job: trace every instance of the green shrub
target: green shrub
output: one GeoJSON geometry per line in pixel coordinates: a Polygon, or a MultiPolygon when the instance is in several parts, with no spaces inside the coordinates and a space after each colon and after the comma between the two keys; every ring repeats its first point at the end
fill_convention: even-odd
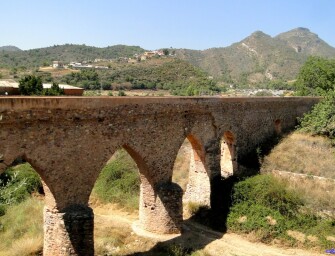
{"type": "Polygon", "coordinates": [[[233,231],[238,232],[245,232],[249,233],[253,231],[257,231],[259,235],[260,240],[264,242],[269,241],[274,238],[280,236],[286,228],[285,218],[277,211],[265,206],[257,204],[251,204],[244,202],[238,204],[233,207],[228,217],[227,222],[228,228],[233,231]]]}
{"type": "Polygon", "coordinates": [[[311,133],[315,135],[321,135],[329,137],[332,141],[334,145],[335,143],[335,92],[329,93],[329,95],[319,103],[314,106],[313,110],[309,113],[305,114],[304,116],[300,121],[299,129],[304,132],[311,133]]]}
{"type": "Polygon", "coordinates": [[[264,90],[256,92],[254,96],[259,96],[260,97],[264,96],[265,97],[270,96],[274,96],[271,91],[267,91],[264,90]]]}
{"type": "Polygon", "coordinates": [[[43,88],[42,79],[39,77],[37,77],[32,75],[28,75],[19,80],[19,90],[22,95],[41,95],[43,92],[43,88]]]}
{"type": "Polygon", "coordinates": [[[291,216],[295,215],[298,211],[299,207],[303,205],[303,202],[295,192],[285,189],[286,185],[283,181],[279,181],[270,175],[259,175],[240,182],[235,185],[234,190],[233,201],[236,203],[247,203],[251,205],[256,204],[265,206],[270,208],[286,216],[291,216]]]}
{"type": "MultiPolygon", "coordinates": [[[[311,235],[318,237],[319,241],[319,246],[326,248],[330,246],[330,242],[325,238],[335,233],[335,223],[334,219],[321,219],[316,212],[311,212],[306,204],[294,190],[288,188],[287,184],[283,181],[270,175],[259,175],[237,183],[234,187],[232,207],[228,216],[227,221],[228,229],[236,232],[249,233],[254,232],[261,241],[265,242],[269,242],[275,238],[279,238],[287,240],[294,244],[296,241],[287,235],[287,230],[293,230],[301,232],[306,236],[311,235]]],[[[308,246],[308,240],[304,243],[308,246]]]]}
{"type": "Polygon", "coordinates": [[[48,89],[43,89],[43,95],[48,96],[55,96],[64,95],[64,89],[60,88],[58,84],[57,83],[53,83],[50,89],[46,88],[48,89]]]}
{"type": "Polygon", "coordinates": [[[0,175],[0,213],[4,214],[4,211],[8,205],[12,205],[23,201],[29,197],[33,192],[37,192],[42,190],[42,184],[39,176],[28,163],[17,166],[13,168],[8,168],[5,172],[0,175]]]}
{"type": "Polygon", "coordinates": [[[94,187],[93,192],[98,198],[104,202],[111,202],[121,204],[121,205],[131,209],[137,209],[139,204],[139,193],[140,181],[138,171],[136,164],[125,150],[122,149],[116,153],[115,159],[105,166],[101,172],[98,178],[94,187]]]}
{"type": "Polygon", "coordinates": [[[126,96],[126,94],[123,90],[119,90],[118,92],[118,96],[126,96]]]}

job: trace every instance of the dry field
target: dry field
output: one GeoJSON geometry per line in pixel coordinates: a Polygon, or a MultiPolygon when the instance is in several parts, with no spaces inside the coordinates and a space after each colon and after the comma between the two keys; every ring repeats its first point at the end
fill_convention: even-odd
{"type": "Polygon", "coordinates": [[[335,148],[331,146],[330,141],[323,137],[317,136],[312,136],[295,132],[283,139],[264,159],[261,172],[271,172],[287,182],[287,185],[294,189],[313,209],[323,215],[335,216],[335,148]],[[296,173],[305,175],[295,175],[291,173],[296,173]]]}
{"type": "Polygon", "coordinates": [[[305,134],[295,132],[284,138],[282,140],[272,151],[269,155],[265,157],[262,166],[262,172],[271,172],[272,170],[285,171],[329,178],[335,179],[335,148],[331,146],[330,141],[323,137],[319,136],[312,136],[305,134]]]}
{"type": "Polygon", "coordinates": [[[68,74],[70,74],[74,72],[80,72],[80,70],[68,69],[57,69],[50,67],[40,67],[39,70],[41,72],[45,72],[50,73],[52,77],[62,77],[68,74]]]}

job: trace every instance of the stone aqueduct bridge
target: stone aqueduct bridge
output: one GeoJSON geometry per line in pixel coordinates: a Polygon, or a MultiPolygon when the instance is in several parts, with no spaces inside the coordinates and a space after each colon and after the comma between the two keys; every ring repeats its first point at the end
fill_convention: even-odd
{"type": "Polygon", "coordinates": [[[190,178],[186,193],[186,200],[210,204],[211,185],[213,181],[232,171],[234,175],[244,175],[254,168],[256,148],[270,138],[290,129],[296,125],[296,119],[311,108],[319,99],[313,98],[142,98],[112,97],[106,98],[58,97],[53,98],[31,97],[1,97],[0,102],[0,167],[2,171],[17,159],[22,158],[29,162],[42,178],[45,194],[44,225],[44,255],[94,255],[93,226],[93,213],[88,204],[89,197],[99,173],[116,150],[124,147],[137,164],[141,180],[139,220],[137,225],[148,231],[164,234],[180,233],[182,221],[182,189],[172,182],[173,167],[178,151],[186,137],[194,148],[190,166],[190,178]],[[228,151],[229,156],[225,163],[224,158],[228,151]]]}

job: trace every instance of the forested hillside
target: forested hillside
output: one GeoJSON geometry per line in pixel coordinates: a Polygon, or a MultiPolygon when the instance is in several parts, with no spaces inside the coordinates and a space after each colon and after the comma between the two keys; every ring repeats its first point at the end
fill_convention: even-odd
{"type": "Polygon", "coordinates": [[[171,58],[161,58],[133,64],[127,63],[120,64],[116,63],[110,64],[110,69],[98,70],[82,70],[79,72],[73,72],[62,77],[59,82],[65,83],[82,87],[86,89],[103,89],[107,90],[112,89],[116,90],[139,89],[160,89],[169,90],[172,94],[179,95],[205,95],[212,94],[220,90],[212,79],[208,78],[208,75],[203,71],[182,60],[171,58]]]}
{"type": "Polygon", "coordinates": [[[43,66],[48,66],[52,64],[52,61],[58,60],[64,63],[69,63],[73,61],[77,62],[92,61],[97,58],[113,59],[121,57],[131,57],[135,54],[139,54],[144,52],[144,50],[138,46],[132,46],[118,45],[101,48],[83,45],[65,44],[67,45],[55,45],[50,47],[35,49],[24,51],[17,51],[0,50],[0,67],[17,67],[15,68],[23,67],[27,68],[43,66]]]}

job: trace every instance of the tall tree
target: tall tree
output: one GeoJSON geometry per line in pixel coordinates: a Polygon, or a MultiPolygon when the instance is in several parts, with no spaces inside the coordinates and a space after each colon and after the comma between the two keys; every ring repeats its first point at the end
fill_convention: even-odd
{"type": "Polygon", "coordinates": [[[319,57],[309,57],[300,70],[295,84],[297,88],[297,95],[305,96],[310,95],[316,96],[321,95],[326,95],[330,92],[335,90],[335,59],[331,59],[331,60],[319,57]]]}
{"type": "Polygon", "coordinates": [[[42,95],[43,91],[43,86],[41,78],[32,75],[28,75],[19,80],[19,90],[22,95],[42,95]]]}

